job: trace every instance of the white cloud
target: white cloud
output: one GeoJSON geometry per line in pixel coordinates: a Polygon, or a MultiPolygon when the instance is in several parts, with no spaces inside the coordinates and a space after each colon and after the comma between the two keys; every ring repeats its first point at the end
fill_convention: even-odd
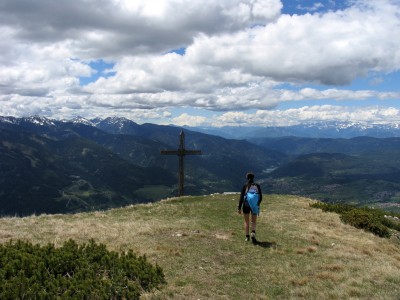
{"type": "Polygon", "coordinates": [[[70,42],[69,47],[77,57],[92,59],[142,53],[158,53],[186,45],[192,42],[193,37],[199,33],[213,34],[221,32],[230,32],[242,29],[256,22],[266,23],[275,19],[280,15],[281,4],[279,0],[223,0],[219,1],[209,0],[199,1],[177,0],[137,0],[133,1],[127,0],[82,0],[55,2],[51,0],[40,0],[36,1],[24,0],[2,0],[0,4],[0,16],[2,28],[15,28],[14,39],[22,42],[35,43],[55,43],[65,41],[70,42]]]}
{"type": "Polygon", "coordinates": [[[180,126],[190,126],[194,127],[196,126],[200,126],[206,122],[207,118],[206,118],[202,116],[192,116],[186,113],[184,113],[179,116],[174,118],[172,118],[173,124],[180,126]]]}
{"type": "MultiPolygon", "coordinates": [[[[212,0],[198,1],[176,0],[153,1],[107,0],[84,0],[57,2],[50,0],[2,0],[0,4],[0,40],[0,114],[17,116],[35,114],[58,117],[78,115],[89,116],[104,116],[115,114],[140,120],[164,120],[171,118],[174,107],[192,107],[217,112],[221,119],[215,118],[212,122],[268,122],[269,110],[278,108],[280,103],[308,101],[331,101],[400,99],[399,90],[382,92],[371,88],[355,90],[339,86],[349,84],[355,79],[373,73],[376,85],[382,84],[386,74],[400,70],[400,3],[396,0],[364,1],[352,1],[353,5],[346,9],[324,13],[300,15],[279,15],[283,5],[277,0],[212,0]],[[113,68],[104,72],[108,76],[82,87],[78,78],[92,76],[97,71],[90,67],[90,62],[103,58],[113,63],[113,68]],[[182,56],[168,51],[182,47],[186,47],[186,54],[182,56]],[[260,110],[255,116],[247,114],[247,110],[260,110]]],[[[302,113],[298,108],[293,111],[294,120],[307,120],[318,116],[309,108],[302,113]]],[[[208,122],[207,118],[184,115],[168,121],[183,122],[187,119],[194,123],[208,122]]],[[[334,117],[330,112],[320,109],[319,114],[334,117]]],[[[378,114],[373,112],[365,116],[373,118],[378,114]]]]}
{"type": "Polygon", "coordinates": [[[284,110],[259,110],[254,113],[246,112],[228,112],[216,117],[200,125],[225,126],[229,125],[232,126],[282,126],[295,125],[305,123],[323,121],[341,121],[374,123],[379,124],[400,123],[400,109],[391,107],[387,108],[375,107],[362,107],[356,108],[341,106],[324,105],[322,106],[309,106],[284,110]]]}
{"type": "MultiPolygon", "coordinates": [[[[114,69],[117,75],[108,79],[103,79],[87,87],[86,91],[94,94],[135,94],[131,99],[137,103],[151,102],[154,106],[165,105],[190,106],[215,110],[225,110],[253,108],[264,109],[275,107],[281,102],[297,100],[362,100],[374,98],[399,98],[399,93],[384,93],[368,90],[354,91],[335,88],[323,90],[309,88],[286,90],[277,89],[278,83],[282,81],[296,83],[312,82],[330,84],[338,84],[349,83],[358,76],[364,75],[371,71],[382,70],[390,71],[400,68],[396,54],[400,55],[400,39],[394,41],[390,33],[400,29],[399,20],[394,11],[390,12],[379,6],[356,6],[345,11],[323,15],[283,16],[276,22],[264,27],[249,28],[236,33],[211,36],[203,35],[197,37],[192,45],[187,48],[185,57],[175,54],[160,56],[127,57],[118,62],[114,69]]],[[[386,2],[387,7],[392,7],[390,2],[386,2]]]]}
{"type": "Polygon", "coordinates": [[[324,5],[320,2],[315,2],[311,7],[305,6],[304,6],[300,4],[297,5],[297,9],[312,12],[316,11],[324,7],[324,5]]]}
{"type": "Polygon", "coordinates": [[[203,36],[196,38],[195,42],[187,50],[186,54],[199,64],[218,66],[224,68],[232,67],[256,76],[261,76],[287,82],[311,82],[330,85],[334,84],[339,85],[348,84],[358,76],[364,76],[373,71],[383,71],[388,72],[400,70],[400,38],[395,37],[400,30],[399,6],[389,1],[372,1],[364,6],[358,5],[343,11],[311,15],[282,15],[276,23],[271,23],[264,27],[257,27],[238,32],[234,34],[218,36],[203,36]]]}

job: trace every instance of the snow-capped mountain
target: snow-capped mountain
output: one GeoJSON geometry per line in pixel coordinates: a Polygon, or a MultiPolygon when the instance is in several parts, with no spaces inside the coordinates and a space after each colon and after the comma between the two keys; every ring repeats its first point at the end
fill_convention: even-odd
{"type": "MultiPolygon", "coordinates": [[[[290,126],[283,126],[255,127],[245,126],[207,127],[185,127],[190,130],[232,139],[250,139],[264,137],[274,137],[293,136],[315,138],[350,138],[360,136],[366,136],[382,138],[389,137],[400,137],[400,123],[386,124],[360,123],[352,122],[312,122],[308,123],[290,126]]],[[[21,118],[0,116],[0,124],[3,128],[9,125],[19,125],[24,127],[31,126],[39,127],[43,126],[52,127],[56,127],[66,123],[72,123],[76,125],[84,125],[98,128],[107,132],[123,134],[135,134],[141,126],[133,121],[122,117],[115,117],[88,119],[79,116],[69,120],[56,120],[37,116],[25,117],[21,118]]]]}
{"type": "Polygon", "coordinates": [[[22,128],[27,128],[25,129],[34,128],[38,128],[42,127],[45,128],[56,128],[58,125],[59,121],[50,119],[45,117],[34,116],[19,118],[7,116],[8,117],[1,117],[0,115],[0,128],[9,128],[15,126],[19,126],[22,128]]]}
{"type": "Polygon", "coordinates": [[[92,121],[97,128],[105,131],[110,133],[119,134],[133,134],[137,133],[138,129],[141,126],[136,123],[126,118],[120,117],[107,117],[109,118],[92,120],[92,121]]]}
{"type": "Polygon", "coordinates": [[[67,120],[63,120],[61,121],[67,122],[71,122],[77,124],[83,124],[89,126],[95,126],[96,123],[91,120],[89,120],[85,118],[78,116],[69,121],[67,120]]]}
{"type": "Polygon", "coordinates": [[[34,116],[19,118],[8,116],[0,116],[0,123],[7,123],[17,125],[28,123],[36,125],[54,126],[54,120],[44,117],[34,116]]]}
{"type": "Polygon", "coordinates": [[[378,124],[366,123],[344,122],[315,122],[311,123],[289,126],[250,127],[244,126],[230,126],[218,128],[212,127],[187,127],[191,130],[221,136],[225,138],[238,139],[251,139],[265,137],[273,138],[274,137],[293,136],[315,138],[350,138],[360,136],[367,136],[380,138],[391,137],[400,137],[400,124],[378,124]]]}

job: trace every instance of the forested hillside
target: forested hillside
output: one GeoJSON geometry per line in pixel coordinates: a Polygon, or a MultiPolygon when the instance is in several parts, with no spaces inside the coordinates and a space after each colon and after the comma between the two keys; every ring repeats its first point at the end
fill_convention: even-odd
{"type": "MultiPolygon", "coordinates": [[[[84,211],[116,207],[123,205],[153,201],[177,195],[178,181],[178,157],[160,155],[160,150],[171,149],[178,149],[180,128],[169,126],[141,125],[136,133],[107,132],[81,122],[65,122],[39,118],[18,119],[14,118],[3,118],[0,124],[0,171],[1,179],[0,184],[1,204],[0,215],[23,215],[35,213],[52,213],[84,211]]],[[[202,150],[203,156],[185,156],[185,193],[194,195],[239,190],[245,174],[249,169],[260,175],[263,170],[277,167],[286,156],[246,141],[234,140],[192,132],[186,132],[186,148],[202,150]]]]}
{"type": "MultiPolygon", "coordinates": [[[[91,121],[80,119],[69,121],[59,121],[36,117],[26,118],[1,117],[0,122],[0,173],[1,214],[19,214],[69,212],[94,210],[136,203],[155,201],[178,194],[178,157],[161,155],[159,151],[178,149],[181,127],[147,124],[140,125],[123,118],[96,119],[91,121]]],[[[250,141],[230,139],[186,130],[186,149],[201,150],[203,155],[185,156],[185,195],[197,195],[240,190],[246,171],[254,172],[265,193],[302,195],[329,202],[342,202],[379,207],[396,212],[400,211],[400,152],[400,138],[380,138],[362,137],[343,139],[287,137],[250,139],[250,141]]]]}

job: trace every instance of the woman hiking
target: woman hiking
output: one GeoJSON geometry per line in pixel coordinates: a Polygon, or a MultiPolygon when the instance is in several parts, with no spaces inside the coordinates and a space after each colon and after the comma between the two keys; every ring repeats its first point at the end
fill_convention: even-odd
{"type": "Polygon", "coordinates": [[[244,225],[246,237],[245,241],[249,241],[251,237],[251,241],[255,244],[257,243],[256,234],[256,228],[257,216],[259,213],[259,206],[262,200],[262,193],[259,184],[254,183],[254,173],[247,173],[246,176],[247,182],[243,185],[240,196],[238,208],[238,212],[240,215],[243,211],[244,219],[244,225]],[[250,212],[251,214],[251,236],[250,233],[250,212]]]}

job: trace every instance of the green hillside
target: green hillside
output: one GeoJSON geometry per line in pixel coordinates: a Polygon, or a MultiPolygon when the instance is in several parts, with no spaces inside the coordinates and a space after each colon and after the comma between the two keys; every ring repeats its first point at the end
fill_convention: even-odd
{"type": "Polygon", "coordinates": [[[177,181],[170,172],[159,167],[143,167],[129,163],[111,151],[89,140],[79,137],[73,136],[58,141],[27,132],[16,133],[12,131],[0,130],[0,215],[29,215],[33,213],[69,213],[118,207],[139,202],[147,202],[160,199],[154,191],[160,190],[169,195],[170,186],[177,181]],[[147,186],[153,193],[143,191],[147,186]]]}
{"type": "MultiPolygon", "coordinates": [[[[29,122],[23,126],[10,123],[2,124],[0,119],[0,215],[15,216],[26,216],[35,213],[72,213],[98,210],[160,200],[178,194],[177,176],[178,172],[178,158],[159,154],[161,150],[178,149],[180,128],[171,126],[148,125],[141,127],[141,135],[114,134],[104,132],[92,126],[58,121],[52,122],[52,126],[40,125],[29,122]]],[[[186,149],[200,149],[202,154],[185,158],[185,194],[200,195],[235,190],[242,184],[244,174],[250,170],[258,174],[275,167],[285,158],[283,154],[257,146],[246,141],[228,140],[195,132],[191,132],[186,135],[186,149]]]]}
{"type": "Polygon", "coordinates": [[[244,241],[242,218],[236,211],[238,195],[217,195],[175,198],[155,203],[138,205],[104,211],[69,215],[44,215],[21,218],[0,218],[0,243],[20,239],[41,244],[53,243],[58,247],[71,238],[80,243],[93,239],[97,242],[105,244],[110,250],[125,251],[130,249],[141,255],[145,254],[150,262],[158,264],[164,271],[167,283],[162,289],[144,295],[143,299],[400,299],[400,244],[398,238],[384,239],[342,223],[337,214],[324,212],[310,207],[312,200],[296,196],[266,195],[263,202],[259,219],[257,235],[260,242],[257,246],[244,241]]]}
{"type": "Polygon", "coordinates": [[[384,209],[396,213],[400,213],[399,193],[400,187],[400,162],[392,157],[398,157],[399,151],[387,151],[380,153],[374,153],[355,155],[350,155],[339,153],[315,153],[298,156],[278,168],[270,173],[270,178],[264,180],[264,186],[268,186],[268,191],[278,194],[287,194],[306,195],[312,198],[331,203],[336,202],[348,203],[384,209]]]}

